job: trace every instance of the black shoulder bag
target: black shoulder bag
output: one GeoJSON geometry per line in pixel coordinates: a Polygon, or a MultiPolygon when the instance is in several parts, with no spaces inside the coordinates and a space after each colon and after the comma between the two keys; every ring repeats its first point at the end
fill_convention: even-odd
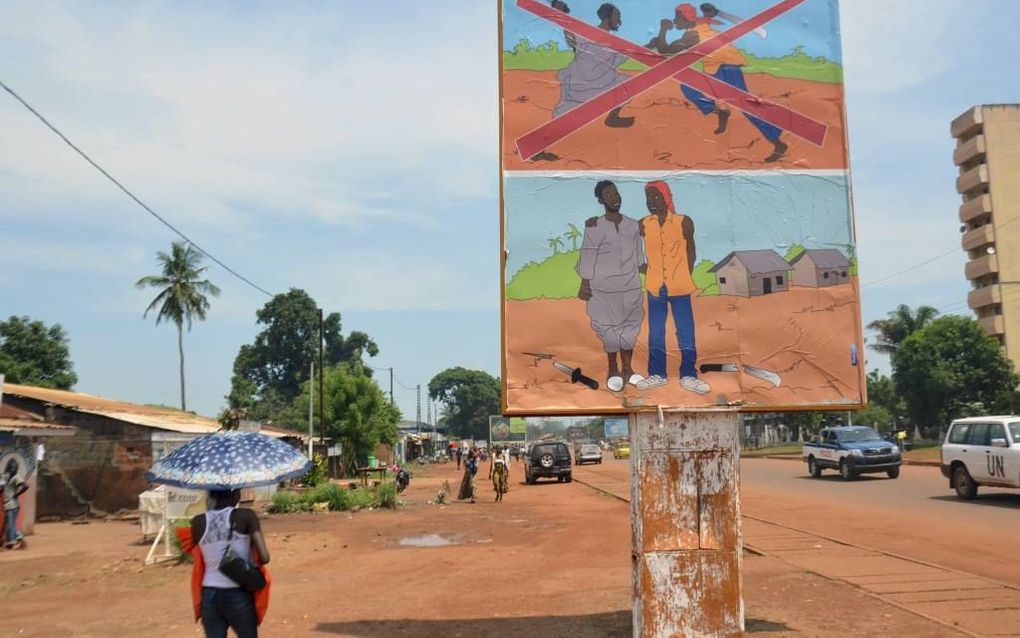
{"type": "Polygon", "coordinates": [[[241,557],[231,549],[231,545],[234,523],[232,519],[233,511],[228,516],[229,532],[226,547],[219,563],[219,569],[222,574],[239,584],[241,588],[250,593],[258,592],[266,586],[266,581],[261,571],[247,560],[241,557]]]}

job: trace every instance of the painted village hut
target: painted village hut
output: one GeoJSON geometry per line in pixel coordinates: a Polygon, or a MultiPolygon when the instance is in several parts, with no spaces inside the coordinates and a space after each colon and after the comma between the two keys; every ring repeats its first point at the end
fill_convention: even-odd
{"type": "Polygon", "coordinates": [[[771,294],[789,290],[789,265],[775,250],[748,250],[731,252],[709,271],[716,275],[721,295],[752,297],[771,294]]]}
{"type": "Polygon", "coordinates": [[[793,284],[797,286],[820,287],[826,287],[849,283],[850,260],[837,249],[812,249],[803,251],[791,261],[793,284]]]}

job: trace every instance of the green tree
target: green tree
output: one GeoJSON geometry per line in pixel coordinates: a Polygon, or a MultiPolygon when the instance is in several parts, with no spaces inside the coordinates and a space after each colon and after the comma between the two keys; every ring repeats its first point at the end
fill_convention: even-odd
{"type": "Polygon", "coordinates": [[[882,374],[875,368],[867,374],[867,381],[868,407],[864,410],[858,411],[854,417],[855,422],[876,426],[895,426],[906,413],[906,408],[904,402],[897,392],[893,380],[888,376],[882,374]]]}
{"type": "Polygon", "coordinates": [[[938,319],[904,339],[893,359],[893,381],[898,392],[902,396],[912,423],[928,430],[937,429],[963,414],[972,413],[978,405],[986,414],[1009,411],[1019,379],[996,340],[988,336],[974,319],[957,316],[948,316],[938,319]]]}
{"type": "Polygon", "coordinates": [[[471,370],[459,366],[442,371],[431,379],[428,385],[429,398],[444,402],[444,413],[443,422],[454,436],[487,439],[489,416],[501,414],[501,385],[499,379],[483,371],[471,370]]]}
{"type": "Polygon", "coordinates": [[[0,321],[0,373],[4,374],[7,382],[66,390],[71,389],[77,381],[70,355],[67,335],[58,323],[48,327],[41,321],[34,321],[27,317],[12,316],[6,321],[0,321]]]}
{"type": "Polygon", "coordinates": [[[161,290],[145,310],[143,317],[147,317],[151,311],[156,311],[156,324],[166,321],[174,323],[178,332],[181,409],[186,411],[185,384],[185,367],[183,341],[183,331],[185,323],[190,332],[193,320],[205,320],[210,304],[206,295],[219,296],[220,289],[202,276],[208,268],[202,265],[203,254],[193,247],[182,242],[173,242],[170,253],[159,251],[156,257],[161,266],[161,274],[141,277],[135,284],[138,289],[151,287],[161,290]]]}
{"type": "Polygon", "coordinates": [[[563,247],[563,240],[559,237],[552,237],[547,240],[547,244],[553,252],[554,255],[558,254],[560,249],[563,247]]]}
{"type": "MultiPolygon", "coordinates": [[[[394,445],[398,437],[397,424],[401,417],[400,410],[390,403],[387,396],[361,364],[354,362],[335,365],[327,368],[324,380],[323,406],[326,418],[326,435],[342,445],[345,469],[349,472],[354,465],[364,466],[378,443],[394,445]]],[[[293,411],[295,415],[303,415],[307,418],[309,403],[309,386],[314,382],[314,401],[318,402],[318,387],[317,378],[303,383],[300,396],[294,402],[293,411]]],[[[298,420],[286,424],[291,428],[302,432],[307,431],[307,422],[302,423],[298,420]]],[[[316,437],[321,432],[317,410],[312,423],[316,437]]]]}
{"type": "Polygon", "coordinates": [[[888,313],[887,318],[875,320],[869,323],[867,327],[878,332],[875,343],[868,346],[875,351],[895,357],[898,349],[905,339],[915,332],[922,329],[934,321],[939,313],[935,308],[928,306],[919,306],[915,311],[905,304],[901,304],[894,310],[888,313]]]}
{"type": "MultiPolygon", "coordinates": [[[[295,398],[301,393],[302,383],[308,380],[312,361],[318,365],[319,327],[318,305],[304,290],[292,289],[276,296],[256,312],[258,324],[264,327],[256,336],[254,343],[242,345],[234,363],[231,391],[227,398],[230,408],[246,408],[250,419],[281,421],[289,414],[295,398]]],[[[376,356],[379,348],[366,333],[355,331],[344,337],[340,313],[333,312],[324,317],[325,365],[329,367],[344,362],[362,364],[364,355],[376,356]]],[[[364,369],[364,374],[371,376],[370,370],[364,369]]]]}

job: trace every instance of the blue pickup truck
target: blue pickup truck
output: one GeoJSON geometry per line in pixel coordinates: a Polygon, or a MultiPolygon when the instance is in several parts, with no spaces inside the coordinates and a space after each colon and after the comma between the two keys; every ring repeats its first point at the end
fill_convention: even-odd
{"type": "Polygon", "coordinates": [[[864,426],[842,426],[822,429],[817,441],[803,444],[802,455],[807,463],[810,475],[815,478],[819,478],[824,469],[838,470],[844,480],[852,480],[860,474],[885,472],[892,479],[899,477],[901,462],[901,455],[897,445],[881,437],[874,429],[864,426]]]}

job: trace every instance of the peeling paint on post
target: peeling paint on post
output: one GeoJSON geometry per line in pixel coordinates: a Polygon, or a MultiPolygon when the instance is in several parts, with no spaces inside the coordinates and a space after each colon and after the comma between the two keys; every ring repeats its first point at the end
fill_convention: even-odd
{"type": "Polygon", "coordinates": [[[643,638],[656,638],[696,636],[741,636],[744,628],[741,588],[741,537],[738,471],[739,466],[738,413],[714,411],[669,413],[638,413],[631,416],[633,587],[633,636],[643,638]]]}

